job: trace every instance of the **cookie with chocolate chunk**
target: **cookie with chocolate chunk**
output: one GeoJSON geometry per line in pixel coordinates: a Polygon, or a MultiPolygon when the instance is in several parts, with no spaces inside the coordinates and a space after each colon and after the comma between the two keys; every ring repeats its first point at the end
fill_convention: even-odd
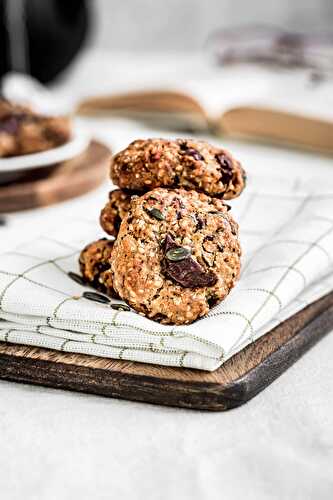
{"type": "Polygon", "coordinates": [[[122,220],[127,213],[129,209],[131,200],[133,194],[124,191],[120,189],[109,192],[109,200],[101,212],[100,219],[100,223],[105,232],[113,236],[117,236],[120,226],[122,220]]]}
{"type": "Polygon", "coordinates": [[[241,252],[238,236],[238,226],[229,213],[229,208],[222,200],[210,197],[202,193],[180,189],[168,189],[158,188],[132,200],[129,211],[123,220],[112,252],[111,267],[113,275],[113,286],[119,296],[140,313],[152,319],[165,324],[183,324],[190,323],[208,313],[210,308],[225,298],[239,277],[241,252]]]}
{"type": "Polygon", "coordinates": [[[199,191],[208,195],[225,199],[230,199],[239,196],[245,187],[246,175],[240,164],[227,150],[213,146],[203,141],[186,140],[182,139],[177,140],[148,139],[134,141],[125,149],[113,157],[111,165],[111,177],[114,183],[121,188],[144,192],[148,191],[157,187],[174,188],[182,188],[199,191]]]}
{"type": "Polygon", "coordinates": [[[0,99],[0,158],[34,153],[44,151],[61,145],[67,142],[71,136],[71,124],[69,118],[65,117],[56,117],[40,115],[29,108],[14,104],[4,99],[0,99]]]}
{"type": "Polygon", "coordinates": [[[81,253],[79,259],[80,269],[84,280],[94,288],[112,297],[118,297],[113,288],[113,281],[111,267],[111,258],[114,242],[105,238],[91,243],[84,248],[81,253]]]}

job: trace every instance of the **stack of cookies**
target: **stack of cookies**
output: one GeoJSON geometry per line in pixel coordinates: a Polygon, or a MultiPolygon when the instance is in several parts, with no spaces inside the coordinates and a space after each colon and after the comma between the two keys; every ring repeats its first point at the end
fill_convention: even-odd
{"type": "Polygon", "coordinates": [[[241,250],[238,237],[238,226],[229,212],[230,206],[223,201],[239,196],[245,187],[246,175],[239,162],[226,150],[212,146],[204,141],[149,139],[135,141],[113,158],[111,166],[111,179],[120,188],[110,192],[108,202],[101,212],[100,222],[102,229],[115,239],[102,239],[85,246],[80,256],[81,271],[86,282],[110,296],[121,298],[136,311],[156,321],[166,324],[187,324],[208,313],[210,309],[225,298],[239,277],[241,250]]]}

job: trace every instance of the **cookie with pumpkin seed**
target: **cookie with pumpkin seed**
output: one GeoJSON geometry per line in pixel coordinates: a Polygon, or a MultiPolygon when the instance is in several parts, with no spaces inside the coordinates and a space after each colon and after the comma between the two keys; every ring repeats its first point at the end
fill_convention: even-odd
{"type": "Polygon", "coordinates": [[[111,267],[113,275],[113,286],[120,297],[141,314],[165,324],[183,324],[190,323],[208,313],[210,308],[222,301],[227,295],[239,277],[241,252],[238,236],[238,226],[229,212],[229,207],[222,200],[210,197],[202,193],[180,189],[168,189],[158,188],[132,200],[129,210],[123,220],[112,252],[111,267]]]}
{"type": "Polygon", "coordinates": [[[111,267],[112,249],[113,251],[114,241],[103,238],[87,245],[82,251],[79,257],[79,263],[81,272],[84,280],[94,288],[112,297],[118,297],[113,288],[113,281],[111,267]]]}
{"type": "Polygon", "coordinates": [[[124,217],[127,213],[129,209],[131,200],[134,194],[130,192],[119,189],[115,189],[109,193],[109,199],[107,203],[101,212],[100,217],[100,223],[105,232],[113,236],[117,236],[121,222],[124,217]]]}
{"type": "Polygon", "coordinates": [[[190,139],[167,140],[163,139],[135,140],[125,149],[113,157],[111,165],[111,178],[115,184],[121,188],[144,192],[158,187],[173,188],[182,188],[199,191],[211,196],[229,199],[239,196],[245,187],[246,175],[241,165],[227,150],[213,146],[204,141],[197,141],[190,139]]]}

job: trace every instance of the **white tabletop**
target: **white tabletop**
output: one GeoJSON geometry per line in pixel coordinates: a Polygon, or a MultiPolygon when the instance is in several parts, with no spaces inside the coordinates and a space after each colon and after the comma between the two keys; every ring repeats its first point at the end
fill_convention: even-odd
{"type": "MultiPolygon", "coordinates": [[[[168,408],[0,381],[0,489],[3,500],[76,499],[182,499],[259,499],[328,500],[333,496],[332,464],[333,460],[333,366],[332,361],[333,335],[329,334],[268,388],[246,405],[225,413],[211,413],[168,408]]],[[[310,154],[251,144],[223,141],[242,161],[249,172],[264,172],[268,175],[300,174],[307,178],[327,178],[333,180],[333,159],[310,154]]],[[[53,207],[8,216],[8,226],[0,229],[0,249],[5,250],[38,234],[61,217],[91,208],[95,218],[94,206],[103,205],[110,185],[106,185],[93,193],[53,207]]],[[[141,125],[122,120],[91,120],[85,124],[117,150],[136,137],[174,135],[163,131],[150,130],[141,125]]]]}

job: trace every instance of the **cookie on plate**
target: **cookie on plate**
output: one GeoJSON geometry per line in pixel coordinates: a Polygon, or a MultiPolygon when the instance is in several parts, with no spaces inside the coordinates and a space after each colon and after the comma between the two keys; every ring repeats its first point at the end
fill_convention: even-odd
{"type": "Polygon", "coordinates": [[[109,200],[101,212],[100,219],[100,223],[105,232],[113,236],[117,236],[120,226],[122,220],[127,213],[129,209],[131,200],[133,194],[124,191],[120,189],[109,192],[109,200]]]}
{"type": "Polygon", "coordinates": [[[180,189],[175,190],[158,188],[132,200],[129,211],[123,220],[113,249],[111,266],[113,275],[113,286],[120,297],[141,314],[165,324],[183,324],[190,323],[209,312],[210,308],[225,298],[239,277],[241,252],[238,236],[238,226],[228,211],[229,207],[220,199],[209,197],[202,193],[180,189]]]}
{"type": "Polygon", "coordinates": [[[103,238],[87,245],[82,251],[79,258],[79,262],[82,275],[86,282],[90,284],[94,288],[112,297],[118,297],[113,288],[113,281],[111,269],[111,256],[114,244],[114,242],[105,238],[103,238]]]}
{"type": "Polygon", "coordinates": [[[4,99],[0,99],[0,158],[3,157],[15,156],[39,152],[54,148],[68,142],[71,136],[71,126],[70,119],[66,117],[53,117],[40,115],[29,108],[14,104],[4,99]]]}
{"type": "Polygon", "coordinates": [[[209,195],[226,199],[231,199],[239,196],[245,187],[246,175],[240,163],[226,150],[211,145],[203,141],[187,140],[180,139],[176,140],[152,139],[134,141],[125,149],[114,156],[111,165],[111,178],[115,184],[121,188],[144,192],[158,187],[173,188],[182,188],[199,191],[209,195]]]}

